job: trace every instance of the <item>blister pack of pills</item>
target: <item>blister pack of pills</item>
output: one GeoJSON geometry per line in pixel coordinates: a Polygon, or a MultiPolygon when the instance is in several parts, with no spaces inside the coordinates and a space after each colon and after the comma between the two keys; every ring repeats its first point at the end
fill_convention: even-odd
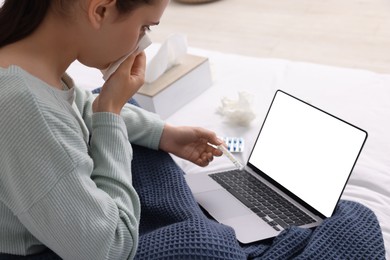
{"type": "Polygon", "coordinates": [[[244,144],[245,146],[244,139],[241,137],[220,137],[225,143],[227,146],[228,151],[235,153],[243,152],[244,150],[244,144]]]}

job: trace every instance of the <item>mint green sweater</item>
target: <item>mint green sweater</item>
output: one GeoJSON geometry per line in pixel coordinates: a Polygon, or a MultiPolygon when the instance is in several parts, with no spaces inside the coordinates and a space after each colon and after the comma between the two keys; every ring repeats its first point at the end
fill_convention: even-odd
{"type": "Polygon", "coordinates": [[[51,87],[15,65],[5,69],[0,67],[0,253],[26,255],[42,252],[47,246],[64,259],[128,259],[134,256],[138,241],[138,228],[140,216],[140,203],[132,184],[131,166],[132,150],[130,142],[157,150],[164,124],[156,115],[130,105],[124,108],[121,116],[110,113],[91,113],[93,95],[74,86],[70,78],[65,76],[64,81],[70,89],[61,91],[51,87]]]}

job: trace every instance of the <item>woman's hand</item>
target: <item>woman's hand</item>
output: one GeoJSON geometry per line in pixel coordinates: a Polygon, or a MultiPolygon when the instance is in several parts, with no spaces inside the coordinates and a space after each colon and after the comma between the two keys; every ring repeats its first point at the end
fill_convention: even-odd
{"type": "Polygon", "coordinates": [[[209,143],[217,146],[224,143],[218,138],[214,132],[198,127],[188,127],[184,126],[178,127],[171,126],[166,124],[163,131],[160,142],[160,149],[173,154],[179,157],[190,161],[202,167],[206,166],[213,160],[214,156],[221,156],[223,152],[209,145],[209,143]]]}
{"type": "Polygon", "coordinates": [[[110,112],[119,114],[126,103],[138,90],[144,83],[146,62],[146,57],[144,52],[137,54],[132,54],[124,61],[105,83],[102,88],[100,93],[93,103],[93,112],[110,112]]]}

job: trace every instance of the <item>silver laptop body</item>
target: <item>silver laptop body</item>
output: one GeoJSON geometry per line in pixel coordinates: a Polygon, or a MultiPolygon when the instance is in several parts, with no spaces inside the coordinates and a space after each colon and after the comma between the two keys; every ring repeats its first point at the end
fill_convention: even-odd
{"type": "MultiPolygon", "coordinates": [[[[251,187],[263,193],[266,189],[255,182],[259,180],[276,192],[279,199],[292,204],[292,208],[284,209],[283,220],[267,210],[260,213],[257,206],[249,206],[249,199],[244,198],[249,187],[242,188],[244,195],[239,194],[227,185],[231,182],[235,187],[242,183],[237,178],[232,181],[220,182],[219,178],[223,178],[229,173],[192,174],[184,176],[199,205],[219,222],[231,226],[235,231],[238,240],[243,243],[249,243],[277,236],[281,231],[293,225],[309,228],[317,226],[326,218],[331,216],[335,209],[359,155],[367,138],[367,133],[363,130],[280,90],[277,90],[244,170],[252,176],[249,182],[251,187]],[[302,211],[309,217],[308,223],[295,222],[290,219],[286,211],[295,211],[296,208],[302,211]]],[[[244,173],[237,170],[232,176],[245,177],[244,173]]],[[[272,202],[272,208],[280,203],[272,202]]],[[[283,210],[276,210],[277,214],[283,210]]]]}

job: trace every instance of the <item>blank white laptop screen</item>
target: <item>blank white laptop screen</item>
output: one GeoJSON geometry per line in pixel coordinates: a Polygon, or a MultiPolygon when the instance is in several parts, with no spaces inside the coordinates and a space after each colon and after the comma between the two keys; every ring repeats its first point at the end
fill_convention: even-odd
{"type": "Polygon", "coordinates": [[[366,132],[278,90],[249,160],[250,163],[321,213],[326,217],[330,217],[356,161],[367,135],[366,132]]]}

